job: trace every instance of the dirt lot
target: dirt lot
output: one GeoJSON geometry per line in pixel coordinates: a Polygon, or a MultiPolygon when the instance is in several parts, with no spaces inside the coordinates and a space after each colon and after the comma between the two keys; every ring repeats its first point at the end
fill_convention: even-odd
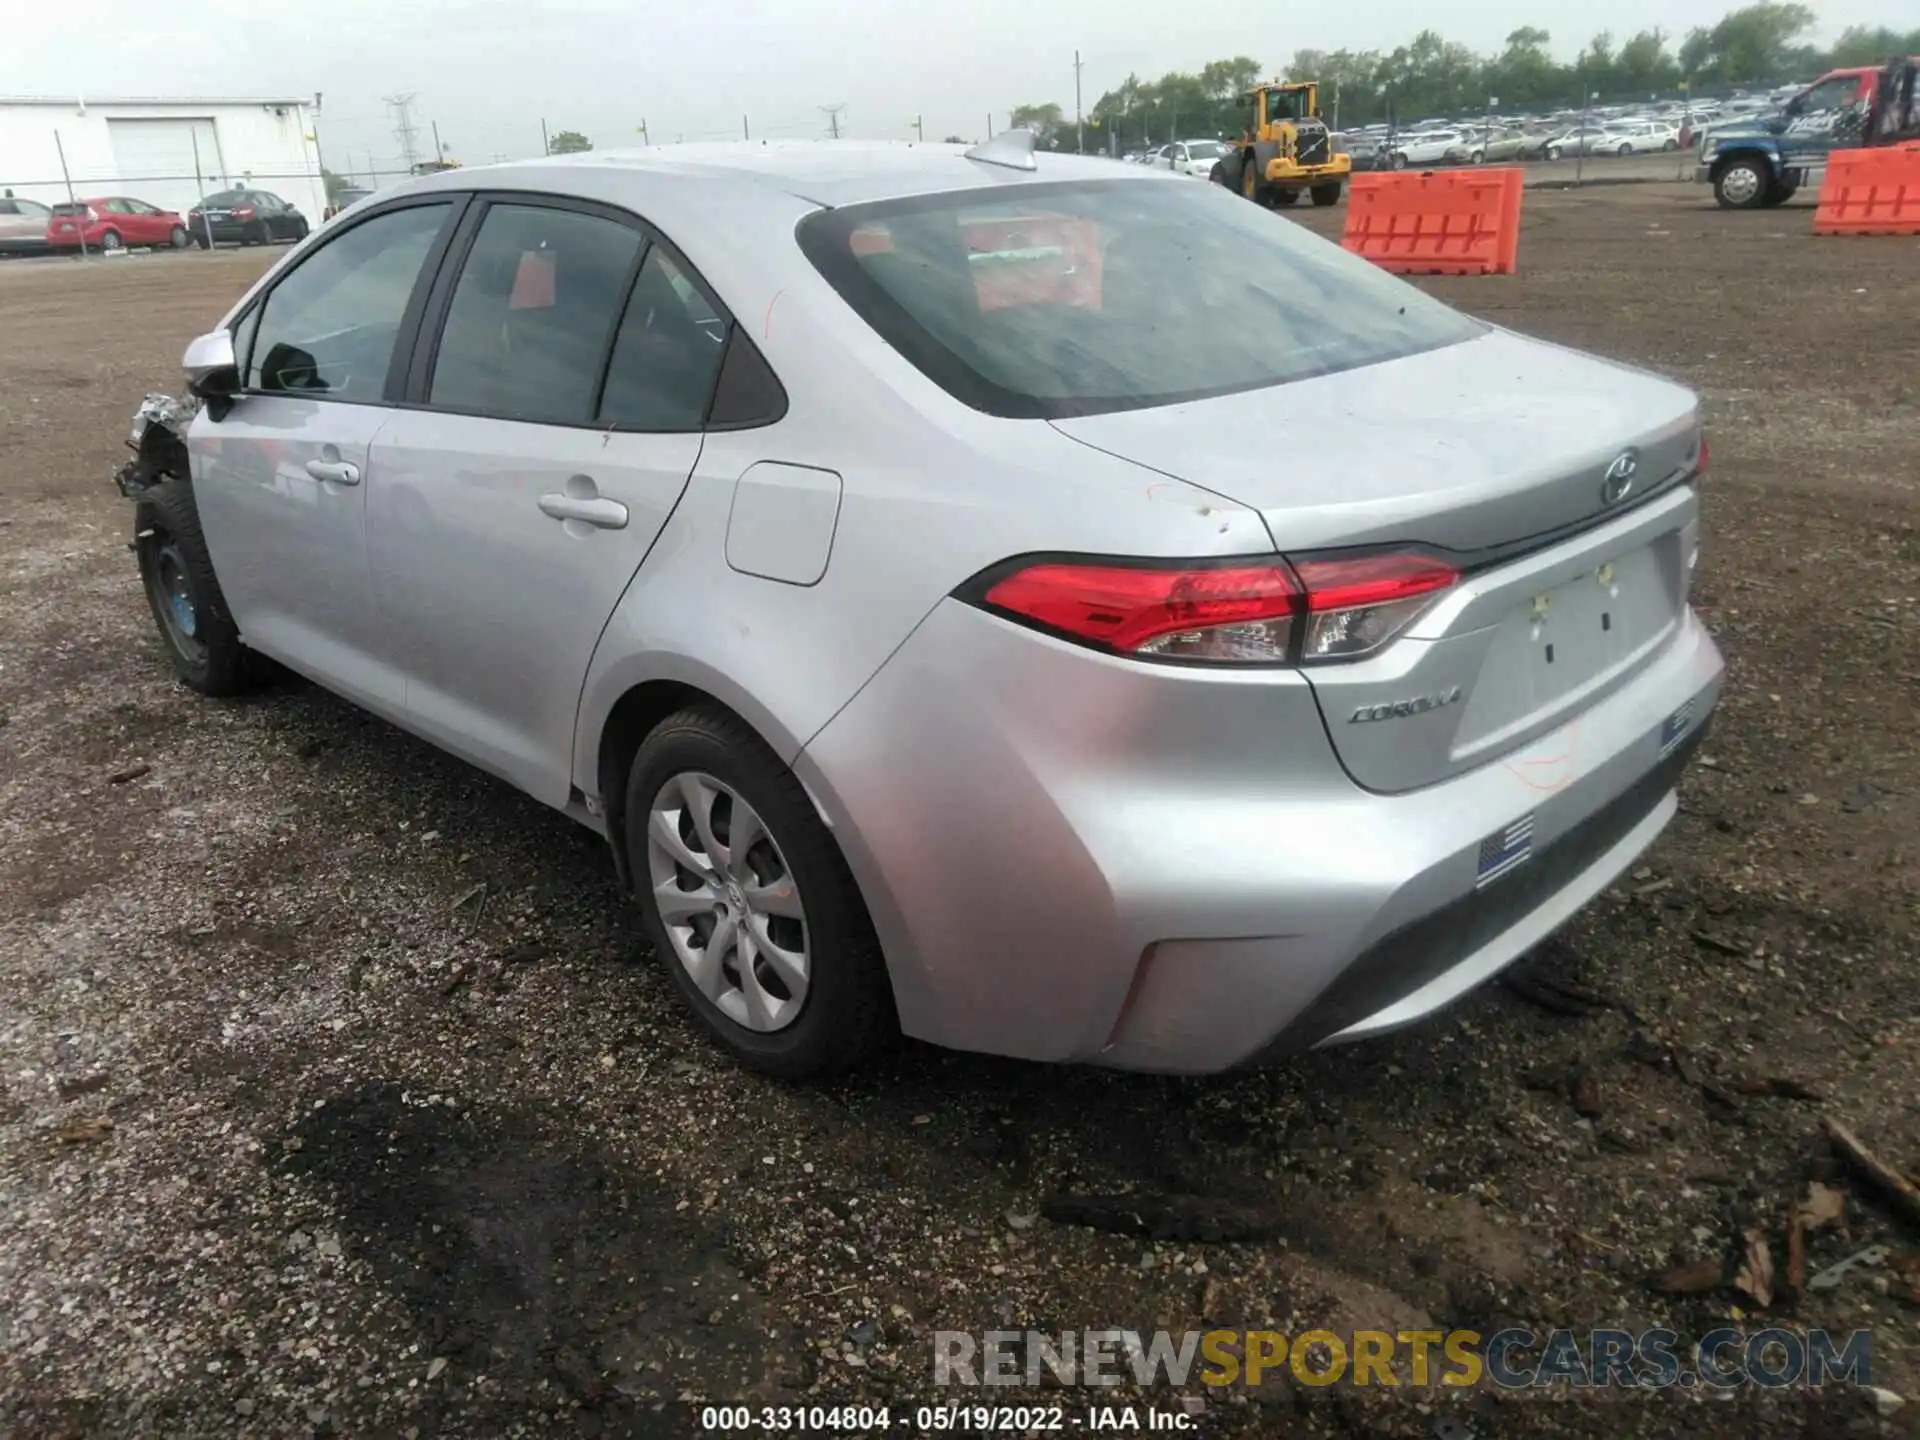
{"type": "Polygon", "coordinates": [[[1914,952],[1920,678],[1920,252],[1910,240],[1814,241],[1806,208],[1723,216],[1687,186],[1528,193],[1519,278],[1433,283],[1436,292],[1493,321],[1673,373],[1706,395],[1714,450],[1698,598],[1730,660],[1728,698],[1672,828],[1639,870],[1526,969],[1416,1032],[1257,1073],[1189,1082],[1033,1067],[909,1048],[870,1075],[821,1089],[791,1089],[736,1070],[684,1019],[592,837],[462,765],[298,682],[240,704],[200,701],[172,681],[126,549],[131,514],[107,480],[141,392],[177,385],[180,349],[270,258],[258,251],[0,267],[0,547],[0,1432],[21,1435],[683,1434],[693,1423],[678,1399],[929,1399],[934,1329],[1136,1327],[1669,1327],[1694,1338],[1723,1322],[1870,1330],[1873,1383],[1913,1399],[1886,1420],[1863,1390],[1585,1395],[1323,1389],[1285,1382],[1206,1399],[1206,1434],[1428,1434],[1449,1414],[1480,1436],[1920,1434],[1920,1277],[1873,1269],[1764,1312],[1731,1288],[1663,1296],[1648,1277],[1738,1251],[1815,1177],[1844,1191],[1845,1218],[1808,1240],[1809,1273],[1874,1242],[1914,1249],[1920,1237],[1832,1160],[1820,1118],[1840,1116],[1876,1151],[1920,1175],[1920,979],[1914,952]],[[1062,1189],[1233,1202],[1272,1237],[1235,1244],[1131,1238],[1033,1216],[1062,1189]],[[1600,1005],[1542,1007],[1542,979],[1584,986],[1600,1005]],[[1745,1094],[1781,1076],[1817,1099],[1745,1094]]]}

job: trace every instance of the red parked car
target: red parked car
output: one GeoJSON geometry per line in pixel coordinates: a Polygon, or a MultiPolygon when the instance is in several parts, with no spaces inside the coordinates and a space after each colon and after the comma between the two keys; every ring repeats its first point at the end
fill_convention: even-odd
{"type": "Polygon", "coordinates": [[[104,197],[52,206],[52,216],[47,229],[47,245],[54,250],[80,250],[83,239],[87,249],[111,252],[134,246],[185,248],[191,241],[182,216],[130,197],[104,197]]]}

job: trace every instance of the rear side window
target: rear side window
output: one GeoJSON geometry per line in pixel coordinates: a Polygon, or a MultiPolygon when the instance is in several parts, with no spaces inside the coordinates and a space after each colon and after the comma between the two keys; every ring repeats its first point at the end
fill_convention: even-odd
{"type": "Polygon", "coordinates": [[[659,246],[650,249],[633,288],[609,364],[604,395],[598,413],[598,422],[627,430],[694,431],[702,427],[727,340],[727,325],[718,310],[659,246]]]}
{"type": "Polygon", "coordinates": [[[442,332],[428,397],[433,406],[510,419],[549,423],[586,424],[593,420],[612,333],[645,243],[637,231],[608,219],[563,209],[504,204],[491,206],[461,271],[442,332]]]}
{"type": "Polygon", "coordinates": [[[247,388],[364,403],[381,401],[399,330],[418,276],[451,207],[435,202],[390,212],[354,226],[300,260],[268,294],[255,331],[247,371],[247,388]]]}
{"type": "Polygon", "coordinates": [[[1098,181],[1000,187],[816,211],[798,229],[802,249],[852,308],[907,358],[965,404],[1002,416],[1053,418],[1141,408],[1268,386],[1385,361],[1467,340],[1482,328],[1407,284],[1218,186],[1098,181]]]}

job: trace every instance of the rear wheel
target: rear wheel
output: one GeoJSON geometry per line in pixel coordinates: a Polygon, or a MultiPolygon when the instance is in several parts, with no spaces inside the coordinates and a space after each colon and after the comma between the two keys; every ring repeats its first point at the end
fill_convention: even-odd
{"type": "Polygon", "coordinates": [[[1284,208],[1294,205],[1300,197],[1300,193],[1297,189],[1275,188],[1270,191],[1270,202],[1276,207],[1284,208]]]}
{"type": "Polygon", "coordinates": [[[103,253],[120,253],[124,248],[123,239],[117,231],[110,229],[103,233],[99,247],[103,253]]]}
{"type": "Polygon", "coordinates": [[[1313,204],[1318,207],[1329,207],[1338,203],[1342,192],[1342,185],[1338,182],[1332,182],[1311,187],[1310,194],[1313,204]]]}
{"type": "Polygon", "coordinates": [[[1560,146],[1550,145],[1545,148],[1544,154],[1547,161],[1557,161],[1561,159],[1563,155],[1563,151],[1560,146]]]}
{"type": "Polygon", "coordinates": [[[185,228],[180,226],[175,226],[170,230],[169,243],[173,249],[184,249],[190,244],[189,235],[185,228]]]}
{"type": "Polygon", "coordinates": [[[795,775],[742,721],[717,705],[687,708],[664,720],[643,742],[629,770],[624,835],[648,934],[680,993],[702,1021],[735,1055],[756,1069],[793,1079],[843,1071],[869,1057],[893,1035],[897,1024],[887,974],[862,900],[837,846],[795,775]]]}
{"type": "Polygon", "coordinates": [[[250,244],[265,245],[270,243],[271,237],[270,231],[264,221],[257,221],[247,227],[243,235],[242,245],[250,244]]]}
{"type": "Polygon", "coordinates": [[[1623,143],[1618,149],[1618,153],[1622,158],[1629,157],[1634,153],[1631,143],[1623,143]]]}
{"type": "Polygon", "coordinates": [[[136,553],[147,598],[179,679],[190,688],[211,696],[233,695],[248,689],[260,673],[258,659],[244,646],[220,588],[201,529],[191,488],[182,480],[168,480],[141,493],[135,512],[136,553]]]}
{"type": "Polygon", "coordinates": [[[1470,153],[1469,160],[1472,165],[1481,165],[1485,163],[1486,159],[1486,152],[1482,149],[1476,149],[1470,153]]]}
{"type": "Polygon", "coordinates": [[[1408,163],[1407,156],[1402,152],[1396,151],[1391,154],[1389,163],[1392,170],[1404,170],[1408,163]]]}

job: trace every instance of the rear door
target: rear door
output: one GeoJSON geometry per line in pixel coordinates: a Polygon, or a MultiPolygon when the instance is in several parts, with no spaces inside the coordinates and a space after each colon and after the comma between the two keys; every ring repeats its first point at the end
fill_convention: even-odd
{"type": "Polygon", "coordinates": [[[601,630],[681,496],[701,451],[704,421],[728,324],[682,260],[632,216],[585,202],[517,195],[478,206],[435,293],[403,409],[375,441],[373,463],[382,483],[370,494],[369,545],[375,595],[407,677],[409,726],[552,805],[566,803],[580,689],[601,630]]]}
{"type": "Polygon", "coordinates": [[[199,511],[225,594],[246,642],[370,708],[398,719],[404,709],[404,689],[393,668],[392,651],[371,593],[365,534],[367,496],[381,482],[370,462],[371,441],[392,416],[406,336],[424,304],[427,279],[451,232],[458,204],[444,196],[395,205],[339,231],[285,272],[236,326],[245,393],[221,420],[204,411],[194,420],[190,439],[199,511]]]}

